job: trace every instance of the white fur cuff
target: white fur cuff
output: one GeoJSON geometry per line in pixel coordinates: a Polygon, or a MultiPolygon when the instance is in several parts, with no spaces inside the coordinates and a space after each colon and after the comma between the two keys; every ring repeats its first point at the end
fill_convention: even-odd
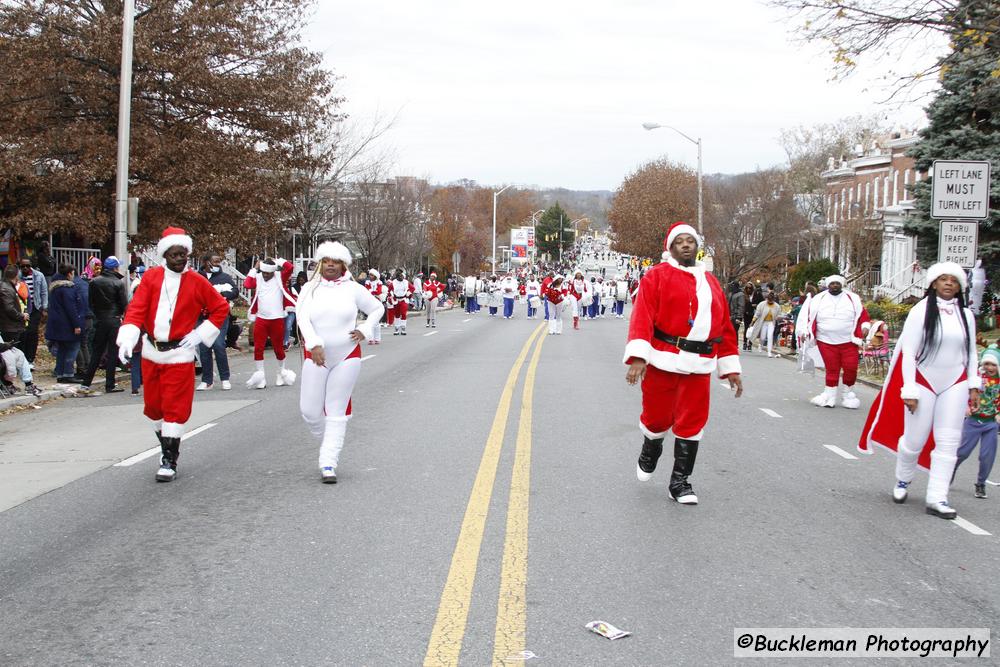
{"type": "Polygon", "coordinates": [[[202,324],[198,325],[194,331],[197,333],[203,344],[207,347],[211,347],[220,332],[220,329],[214,326],[209,320],[205,320],[202,324]]]}
{"type": "Polygon", "coordinates": [[[635,339],[628,341],[626,346],[623,361],[627,364],[630,358],[637,358],[648,362],[652,354],[653,349],[649,341],[641,339],[635,339]]]}
{"type": "Polygon", "coordinates": [[[738,356],[736,354],[718,358],[718,369],[719,377],[725,377],[731,374],[742,374],[741,364],[738,356]]]}
{"type": "Polygon", "coordinates": [[[982,388],[982,380],[980,376],[970,376],[967,381],[968,387],[971,391],[972,389],[981,390],[982,388]]]}
{"type": "Polygon", "coordinates": [[[117,337],[116,343],[119,348],[125,347],[130,350],[134,349],[135,345],[138,343],[141,332],[137,326],[130,324],[125,324],[120,327],[117,337]]]}
{"type": "Polygon", "coordinates": [[[901,389],[900,394],[901,399],[907,400],[919,398],[919,385],[915,383],[904,383],[901,389]]]}

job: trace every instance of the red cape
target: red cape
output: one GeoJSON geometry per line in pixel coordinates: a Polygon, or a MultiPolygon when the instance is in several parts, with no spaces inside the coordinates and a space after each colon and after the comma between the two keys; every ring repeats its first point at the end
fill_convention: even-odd
{"type": "MultiPolygon", "coordinates": [[[[872,445],[879,445],[895,453],[898,452],[898,444],[904,433],[904,416],[906,408],[900,395],[903,383],[902,374],[902,365],[899,360],[900,352],[898,345],[892,357],[886,382],[872,405],[858,444],[858,451],[869,455],[873,453],[872,445]]],[[[933,430],[918,457],[918,466],[927,471],[930,467],[930,454],[934,447],[933,430]]]]}

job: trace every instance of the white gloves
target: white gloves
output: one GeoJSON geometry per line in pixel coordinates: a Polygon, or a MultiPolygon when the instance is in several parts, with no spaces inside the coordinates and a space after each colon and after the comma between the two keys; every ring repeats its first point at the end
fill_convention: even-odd
{"type": "Polygon", "coordinates": [[[193,330],[184,336],[180,343],[180,347],[187,350],[196,351],[201,343],[201,338],[196,331],[193,330]]]}
{"type": "Polygon", "coordinates": [[[119,359],[122,364],[127,364],[132,356],[132,347],[125,345],[121,345],[123,346],[119,346],[119,359]]]}

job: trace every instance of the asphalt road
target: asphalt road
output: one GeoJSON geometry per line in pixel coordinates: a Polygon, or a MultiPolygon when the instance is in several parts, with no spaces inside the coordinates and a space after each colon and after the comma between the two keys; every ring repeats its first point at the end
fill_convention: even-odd
{"type": "MultiPolygon", "coordinates": [[[[818,409],[808,404],[821,379],[797,375],[791,362],[748,354],[744,360],[746,395],[737,401],[719,382],[713,382],[713,412],[692,481],[702,504],[684,508],[667,499],[668,454],[652,482],[637,483],[639,392],[624,383],[625,321],[592,321],[559,337],[539,335],[520,310],[514,322],[443,312],[434,336],[413,316],[406,339],[385,335],[363,363],[337,485],[322,485],[316,469],[317,450],[297,412],[298,388],[243,389],[249,362],[237,363],[233,391],[198,394],[197,402],[227,401],[210,415],[213,426],[184,442],[177,482],[155,484],[155,457],[129,466],[106,466],[0,513],[0,663],[7,665],[408,665],[454,661],[474,666],[494,662],[564,665],[732,664],[735,627],[992,627],[999,616],[998,498],[972,499],[974,465],[964,464],[951,497],[967,527],[924,515],[919,477],[908,505],[892,504],[893,458],[885,453],[849,460],[826,446],[851,454],[874,390],[861,389],[862,411],[818,409]],[[585,623],[601,619],[634,634],[613,642],[584,630],[585,623]]],[[[66,438],[77,443],[115,437],[115,419],[70,419],[81,404],[123,414],[141,409],[122,394],[63,402],[46,410],[66,416],[66,438]]],[[[0,425],[0,439],[24,428],[29,413],[0,425]]],[[[137,439],[130,454],[154,445],[137,439]]]]}

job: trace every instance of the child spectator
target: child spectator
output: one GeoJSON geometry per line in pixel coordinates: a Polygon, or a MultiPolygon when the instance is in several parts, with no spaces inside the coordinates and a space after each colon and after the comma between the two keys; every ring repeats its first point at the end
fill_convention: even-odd
{"type": "Polygon", "coordinates": [[[981,359],[981,370],[983,385],[978,406],[972,408],[964,423],[961,444],[957,454],[956,472],[958,467],[973,451],[980,444],[979,471],[974,489],[976,498],[987,499],[985,484],[991,471],[996,455],[998,425],[997,417],[1000,407],[1000,349],[988,348],[983,353],[981,359]]]}

